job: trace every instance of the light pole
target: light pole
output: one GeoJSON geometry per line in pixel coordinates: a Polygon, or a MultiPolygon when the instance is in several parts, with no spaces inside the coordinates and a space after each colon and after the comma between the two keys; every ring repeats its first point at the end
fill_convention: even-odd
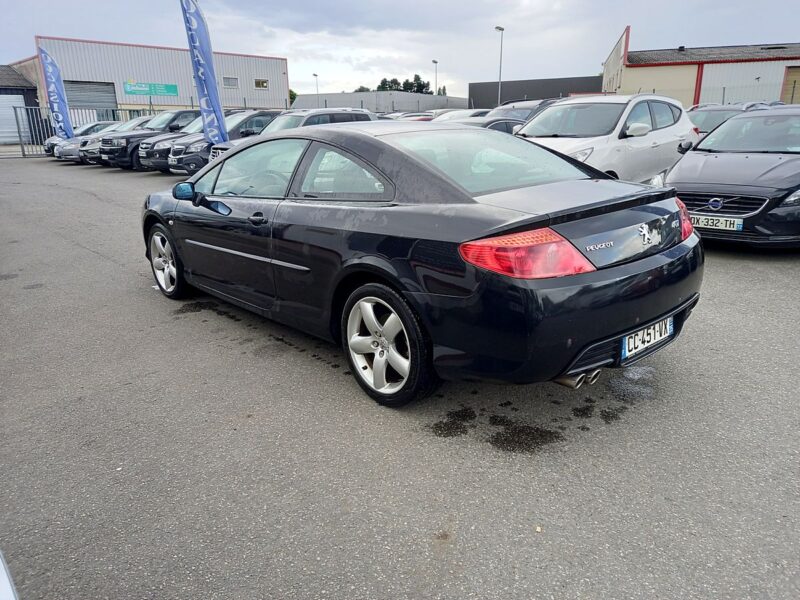
{"type": "Polygon", "coordinates": [[[499,64],[498,87],[498,98],[497,105],[499,106],[501,103],[501,97],[502,75],[502,61],[503,43],[504,27],[499,26],[495,26],[496,31],[500,32],[500,59],[499,64]]]}
{"type": "Polygon", "coordinates": [[[321,107],[320,106],[319,90],[318,81],[318,74],[314,73],[313,72],[313,76],[315,79],[316,86],[316,90],[317,108],[321,107]]]}
{"type": "Polygon", "coordinates": [[[435,93],[437,94],[439,93],[438,86],[438,60],[434,59],[432,61],[433,65],[434,63],[435,71],[435,93]]]}

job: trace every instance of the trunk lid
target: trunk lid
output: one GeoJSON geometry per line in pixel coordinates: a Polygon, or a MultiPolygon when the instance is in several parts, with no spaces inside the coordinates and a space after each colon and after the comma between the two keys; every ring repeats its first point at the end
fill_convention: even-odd
{"type": "Polygon", "coordinates": [[[536,227],[548,226],[568,240],[598,269],[635,260],[659,253],[681,242],[681,223],[674,190],[609,180],[579,180],[553,183],[532,188],[522,188],[475,197],[477,202],[530,214],[530,218],[524,219],[501,231],[493,231],[492,236],[536,227]]]}

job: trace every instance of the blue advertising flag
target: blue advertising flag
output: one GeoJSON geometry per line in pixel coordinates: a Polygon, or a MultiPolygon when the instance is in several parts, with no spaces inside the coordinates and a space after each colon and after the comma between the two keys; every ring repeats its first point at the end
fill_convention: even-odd
{"type": "Polygon", "coordinates": [[[193,67],[195,85],[197,90],[200,110],[203,121],[204,136],[207,141],[215,144],[228,141],[227,131],[224,126],[224,118],[219,96],[208,27],[196,0],[180,0],[187,34],[189,49],[193,67]]]}
{"type": "Polygon", "coordinates": [[[57,136],[65,139],[69,139],[74,137],[64,86],[58,65],[45,49],[39,46],[39,55],[44,75],[44,82],[50,110],[51,121],[57,136]]]}

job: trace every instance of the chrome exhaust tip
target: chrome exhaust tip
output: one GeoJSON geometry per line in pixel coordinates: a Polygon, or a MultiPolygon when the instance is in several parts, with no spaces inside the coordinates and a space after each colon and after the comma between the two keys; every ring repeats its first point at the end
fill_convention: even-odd
{"type": "Polygon", "coordinates": [[[594,385],[599,379],[601,373],[601,369],[596,369],[586,375],[585,383],[589,385],[594,385]]]}
{"type": "Polygon", "coordinates": [[[586,380],[586,374],[582,373],[581,374],[561,377],[554,380],[554,382],[569,388],[573,389],[577,389],[581,387],[586,380]]]}

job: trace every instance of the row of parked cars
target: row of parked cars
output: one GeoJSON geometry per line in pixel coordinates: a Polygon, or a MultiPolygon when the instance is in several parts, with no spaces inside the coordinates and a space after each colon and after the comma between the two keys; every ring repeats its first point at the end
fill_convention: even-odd
{"type": "Polygon", "coordinates": [[[213,146],[203,138],[201,119],[197,110],[177,110],[136,118],[124,123],[95,122],[78,129],[76,138],[45,145],[59,159],[139,170],[148,169],[192,175],[232,148],[256,136],[271,135],[281,131],[315,125],[382,120],[402,122],[430,122],[430,127],[457,126],[479,127],[510,134],[551,149],[614,178],[659,186],[674,186],[685,199],[694,223],[707,237],[742,241],[754,244],[794,245],[800,243],[800,199],[795,192],[800,188],[800,122],[796,106],[773,106],[763,103],[694,106],[687,112],[675,99],[647,94],[628,96],[582,96],[570,98],[511,102],[493,109],[442,109],[428,112],[376,114],[362,109],[336,108],[288,110],[227,110],[224,123],[231,141],[213,146]]]}

